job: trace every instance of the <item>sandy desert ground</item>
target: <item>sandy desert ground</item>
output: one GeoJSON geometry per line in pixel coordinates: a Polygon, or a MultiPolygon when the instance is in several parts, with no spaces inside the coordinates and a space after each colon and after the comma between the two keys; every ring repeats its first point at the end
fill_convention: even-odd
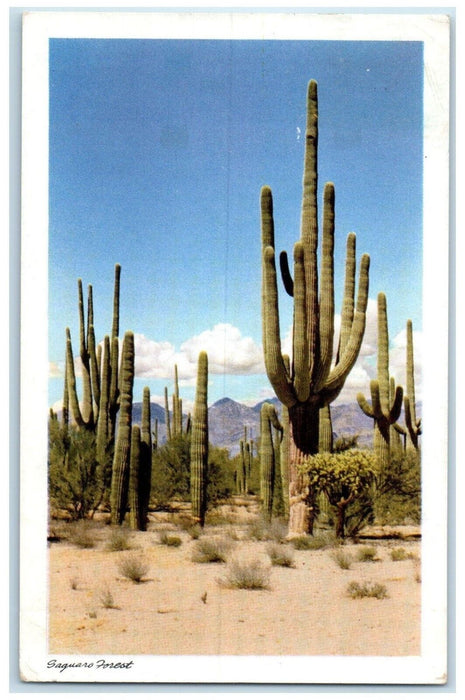
{"type": "Polygon", "coordinates": [[[250,506],[231,506],[228,522],[206,526],[200,538],[215,537],[228,538],[232,548],[226,563],[196,563],[190,558],[199,540],[172,523],[169,514],[152,514],[147,532],[128,532],[130,551],[108,551],[109,526],[91,528],[95,546],[89,549],[80,548],[65,539],[49,543],[49,650],[50,654],[205,655],[333,655],[414,656],[420,654],[420,539],[378,539],[368,544],[376,547],[376,561],[357,561],[357,555],[368,542],[344,543],[343,552],[351,556],[350,568],[342,569],[334,558],[335,546],[317,550],[296,550],[290,545],[285,545],[293,557],[293,567],[271,566],[267,549],[269,542],[249,540],[250,526],[258,517],[250,506]],[[269,589],[248,591],[221,585],[228,576],[230,561],[251,562],[257,559],[270,568],[269,589]],[[129,554],[142,558],[149,568],[141,583],[135,583],[121,575],[120,561],[129,554]],[[381,584],[386,588],[386,598],[351,598],[346,589],[351,581],[381,584]],[[183,541],[178,548],[159,543],[162,532],[178,535],[183,541]],[[403,548],[407,557],[398,561],[392,561],[391,551],[403,548]]]}

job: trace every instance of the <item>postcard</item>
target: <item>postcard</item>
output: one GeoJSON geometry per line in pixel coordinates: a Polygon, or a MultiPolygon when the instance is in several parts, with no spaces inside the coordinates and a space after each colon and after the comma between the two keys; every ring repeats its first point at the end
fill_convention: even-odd
{"type": "Polygon", "coordinates": [[[25,11],[23,18],[22,131],[20,674],[22,681],[79,683],[444,684],[447,680],[447,598],[449,139],[449,16],[431,13],[328,13],[313,11],[61,11],[25,11]]]}

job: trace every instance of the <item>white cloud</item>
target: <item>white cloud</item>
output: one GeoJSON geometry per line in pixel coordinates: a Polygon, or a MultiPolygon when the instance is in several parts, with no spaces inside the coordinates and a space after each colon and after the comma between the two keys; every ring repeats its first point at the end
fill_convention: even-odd
{"type": "Polygon", "coordinates": [[[183,342],[177,352],[174,345],[166,341],[153,341],[140,334],[135,334],[135,371],[137,377],[154,378],[172,378],[175,364],[177,365],[180,384],[191,386],[195,381],[199,353],[204,350],[208,355],[209,373],[214,374],[245,375],[264,373],[264,367],[261,347],[251,338],[242,336],[239,329],[230,324],[221,323],[183,342]]]}

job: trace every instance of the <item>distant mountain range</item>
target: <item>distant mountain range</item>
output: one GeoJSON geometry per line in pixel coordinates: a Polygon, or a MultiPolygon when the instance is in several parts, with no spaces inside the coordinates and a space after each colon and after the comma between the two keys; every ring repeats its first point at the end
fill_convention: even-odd
{"type": "MultiPolygon", "coordinates": [[[[279,416],[281,409],[281,404],[277,398],[269,398],[250,407],[225,397],[210,406],[208,411],[209,419],[209,442],[215,446],[227,448],[232,457],[238,453],[240,448],[240,441],[244,435],[244,428],[247,428],[248,439],[252,439],[257,442],[260,432],[260,411],[263,403],[268,402],[274,404],[279,416]]],[[[350,404],[341,404],[331,405],[331,411],[333,426],[333,432],[335,437],[358,435],[358,444],[362,447],[371,447],[373,443],[373,421],[363,413],[355,401],[350,404]]],[[[165,409],[157,403],[151,403],[152,427],[156,418],[158,422],[158,436],[159,444],[163,444],[166,440],[167,431],[165,409]]],[[[142,402],[133,404],[132,419],[134,423],[141,424],[142,402]]],[[[416,408],[417,415],[421,416],[422,403],[417,401],[416,408]]],[[[404,419],[402,414],[398,422],[404,426],[404,419]]],[[[184,416],[183,424],[185,427],[187,416],[184,416]]]]}
{"type": "MultiPolygon", "coordinates": [[[[214,445],[227,448],[233,456],[239,451],[239,444],[244,434],[244,427],[247,427],[248,437],[256,441],[260,433],[260,412],[263,401],[252,407],[247,406],[226,397],[219,400],[209,407],[209,441],[214,445]]],[[[356,434],[359,436],[358,445],[368,447],[373,445],[373,421],[362,412],[357,403],[331,405],[334,437],[347,436],[356,434]]],[[[152,422],[157,417],[159,442],[163,443],[166,438],[165,410],[157,404],[151,403],[152,422]]],[[[135,403],[133,407],[133,422],[140,423],[141,417],[142,403],[135,403]]],[[[277,398],[271,398],[266,400],[274,404],[279,415],[281,406],[277,398]]],[[[403,424],[402,416],[399,423],[403,424]]],[[[416,412],[420,413],[418,405],[416,412]]]]}

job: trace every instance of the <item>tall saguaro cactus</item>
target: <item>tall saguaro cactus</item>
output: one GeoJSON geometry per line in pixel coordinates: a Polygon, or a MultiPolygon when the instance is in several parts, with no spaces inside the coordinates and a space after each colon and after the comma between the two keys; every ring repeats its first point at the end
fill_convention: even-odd
{"type": "Polygon", "coordinates": [[[403,391],[402,387],[391,387],[389,372],[389,344],[386,297],[382,291],[378,296],[378,345],[377,368],[377,379],[370,381],[371,401],[371,406],[361,392],[357,396],[357,400],[362,411],[368,416],[374,420],[374,446],[380,471],[389,467],[391,435],[390,427],[397,421],[402,407],[403,391]]]}
{"type": "Polygon", "coordinates": [[[290,495],[289,535],[312,531],[312,500],[298,467],[311,455],[318,452],[319,430],[319,411],[337,397],[358,356],[364,333],[368,290],[369,256],[362,256],[360,270],[357,302],[355,306],[355,234],[349,234],[347,241],[346,276],[339,345],[336,361],[332,365],[332,356],[334,333],[334,185],[327,182],[324,191],[321,279],[319,284],[317,255],[318,239],[317,182],[318,104],[316,81],[310,81],[307,94],[307,116],[300,240],[294,245],[294,280],[290,274],[286,253],[281,253],[281,269],[286,291],[294,297],[293,342],[293,355],[290,364],[282,354],[279,319],[272,192],[267,185],[261,191],[262,265],[262,301],[263,341],[266,372],[277,396],[288,410],[290,427],[289,482],[290,495]]]}
{"type": "Polygon", "coordinates": [[[204,527],[207,504],[208,450],[208,408],[207,404],[208,368],[208,357],[206,352],[201,351],[198,358],[197,381],[191,438],[191,455],[190,472],[192,515],[200,525],[204,527]]]}
{"type": "Polygon", "coordinates": [[[127,505],[128,485],[130,457],[132,415],[133,384],[134,378],[134,334],[129,331],[125,333],[122,350],[120,392],[120,407],[112,473],[110,502],[111,508],[111,523],[121,525],[124,519],[127,505]]]}

